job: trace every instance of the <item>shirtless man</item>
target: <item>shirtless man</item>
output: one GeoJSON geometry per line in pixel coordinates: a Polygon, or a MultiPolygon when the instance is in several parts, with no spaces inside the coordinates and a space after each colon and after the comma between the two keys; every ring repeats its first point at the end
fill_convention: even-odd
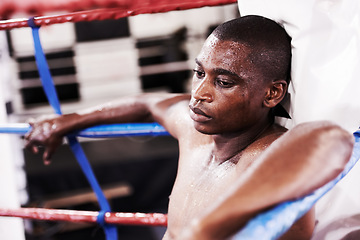
{"type": "MultiPolygon", "coordinates": [[[[166,128],[172,136],[178,140],[180,151],[178,173],[170,199],[168,215],[168,229],[163,239],[212,239],[216,240],[229,238],[243,227],[255,214],[283,201],[293,199],[311,192],[336,176],[343,168],[351,154],[354,139],[347,132],[328,122],[302,124],[289,131],[274,123],[274,110],[282,100],[287,90],[291,56],[290,51],[290,40],[285,31],[273,21],[257,16],[249,16],[230,21],[221,25],[210,35],[196,59],[191,96],[187,94],[143,94],[136,96],[123,98],[116,102],[109,103],[87,112],[70,114],[32,123],[33,129],[26,137],[27,143],[26,147],[36,153],[38,145],[45,145],[44,161],[49,162],[52,154],[62,142],[63,136],[72,131],[99,124],[156,121],[166,128]]],[[[314,213],[312,209],[284,235],[281,239],[310,239],[314,226],[314,213]]]]}

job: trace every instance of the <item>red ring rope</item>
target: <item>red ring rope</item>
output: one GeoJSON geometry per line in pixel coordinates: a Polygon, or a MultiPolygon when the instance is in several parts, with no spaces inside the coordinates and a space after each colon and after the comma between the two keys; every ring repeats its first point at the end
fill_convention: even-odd
{"type": "MultiPolygon", "coordinates": [[[[48,16],[34,17],[35,24],[39,26],[69,22],[89,21],[111,19],[115,19],[142,14],[167,12],[177,10],[184,10],[209,6],[216,6],[234,3],[238,1],[236,0],[183,0],[178,2],[176,1],[137,1],[134,3],[117,8],[99,9],[63,14],[48,16]]],[[[0,30],[19,28],[28,26],[27,19],[14,19],[10,20],[0,21],[0,30]]]]}
{"type": "MultiPolygon", "coordinates": [[[[53,221],[61,221],[81,223],[97,223],[97,217],[100,212],[94,211],[64,210],[56,209],[33,208],[29,208],[9,209],[0,208],[0,216],[5,217],[18,217],[26,219],[40,220],[53,221]]],[[[135,213],[109,212],[105,214],[105,223],[112,224],[135,225],[160,226],[167,226],[167,215],[158,213],[135,213]]]]}

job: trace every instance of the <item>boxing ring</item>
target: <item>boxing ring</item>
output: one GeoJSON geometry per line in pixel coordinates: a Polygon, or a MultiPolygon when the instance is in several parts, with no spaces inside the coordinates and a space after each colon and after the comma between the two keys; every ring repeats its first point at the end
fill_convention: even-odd
{"type": "MultiPolygon", "coordinates": [[[[7,217],[17,217],[28,219],[54,221],[64,221],[81,223],[96,223],[103,227],[107,240],[116,240],[117,236],[115,224],[136,225],[167,226],[167,214],[124,213],[118,212],[112,212],[81,147],[76,137],[102,138],[107,137],[137,136],[150,135],[155,136],[168,135],[164,128],[155,122],[148,124],[117,124],[96,126],[70,134],[67,138],[70,146],[98,199],[101,211],[85,211],[35,208],[5,209],[0,209],[0,216],[7,217]]],[[[140,14],[164,12],[235,3],[235,0],[200,0],[172,1],[168,0],[156,1],[124,1],[89,1],[89,4],[84,1],[70,1],[66,4],[50,5],[25,5],[22,10],[34,12],[34,8],[39,12],[49,9],[40,6],[50,6],[53,10],[64,9],[72,13],[49,16],[44,16],[27,19],[17,19],[0,21],[0,29],[5,30],[24,27],[31,27],[34,39],[35,57],[43,87],[50,104],[57,114],[61,114],[60,104],[41,45],[39,34],[40,27],[44,25],[57,24],[68,22],[89,21],[121,18],[140,14]],[[97,8],[92,10],[93,6],[97,8]]],[[[360,157],[360,131],[354,133],[355,143],[352,156],[342,173],[335,179],[311,194],[296,200],[282,203],[270,210],[260,214],[253,219],[239,232],[235,235],[235,239],[276,239],[288,230],[294,222],[311,209],[316,202],[350,171],[360,157]]],[[[0,133],[25,135],[31,128],[27,123],[15,123],[13,124],[0,124],[0,133]]],[[[14,8],[9,1],[5,1],[1,9],[1,15],[11,14],[14,8]]]]}

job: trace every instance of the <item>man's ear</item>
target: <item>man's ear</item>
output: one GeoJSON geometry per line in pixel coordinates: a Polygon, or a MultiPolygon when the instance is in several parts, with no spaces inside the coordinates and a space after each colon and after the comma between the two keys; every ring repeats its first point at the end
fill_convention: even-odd
{"type": "Polygon", "coordinates": [[[284,80],[274,80],[269,86],[269,88],[268,88],[263,102],[265,107],[272,108],[274,107],[281,102],[285,95],[287,91],[288,85],[286,81],[284,80]]]}

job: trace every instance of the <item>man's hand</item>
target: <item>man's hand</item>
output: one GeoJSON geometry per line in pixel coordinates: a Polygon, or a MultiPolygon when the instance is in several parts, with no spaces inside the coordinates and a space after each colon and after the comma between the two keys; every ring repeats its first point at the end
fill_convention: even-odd
{"type": "Polygon", "coordinates": [[[45,149],[43,156],[43,160],[45,165],[50,164],[51,158],[56,149],[62,144],[64,135],[69,131],[69,127],[75,119],[73,114],[68,114],[70,115],[54,116],[55,115],[50,116],[42,117],[38,119],[33,119],[29,121],[30,126],[32,127],[31,131],[26,134],[25,137],[26,142],[25,147],[28,150],[34,153],[38,153],[39,151],[38,147],[42,145],[45,149]]]}

